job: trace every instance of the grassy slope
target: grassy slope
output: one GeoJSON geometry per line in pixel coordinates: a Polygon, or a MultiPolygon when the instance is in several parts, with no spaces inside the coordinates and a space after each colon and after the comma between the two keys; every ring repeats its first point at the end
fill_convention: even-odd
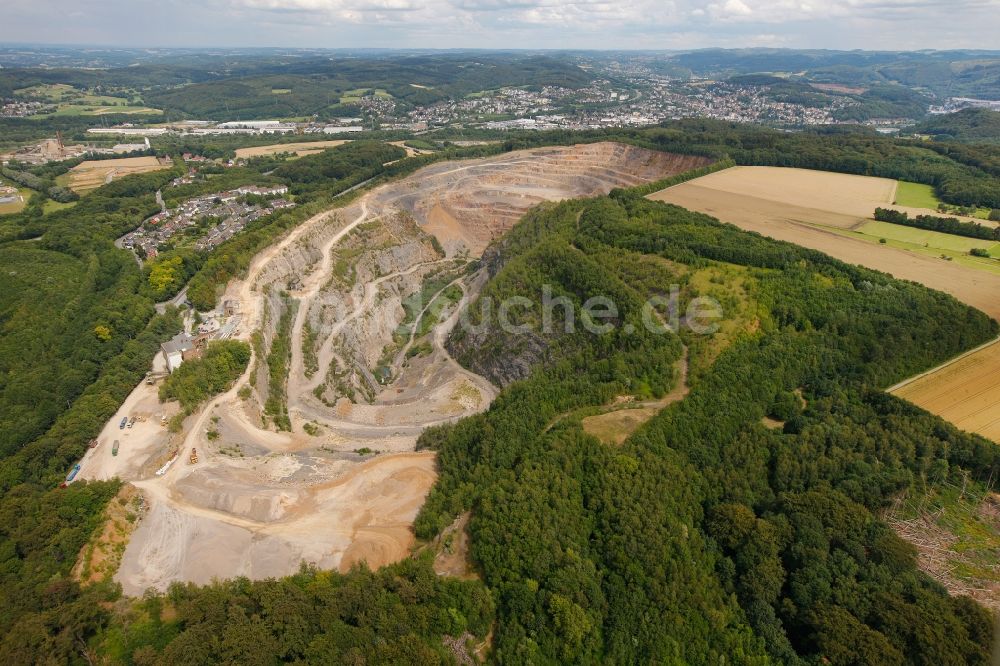
{"type": "Polygon", "coordinates": [[[897,205],[910,207],[925,208],[932,210],[936,210],[940,202],[931,186],[905,181],[899,181],[895,202],[897,205]]]}

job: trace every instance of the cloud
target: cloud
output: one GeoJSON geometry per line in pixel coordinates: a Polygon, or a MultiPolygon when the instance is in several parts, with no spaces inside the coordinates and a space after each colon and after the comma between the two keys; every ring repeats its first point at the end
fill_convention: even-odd
{"type": "Polygon", "coordinates": [[[846,48],[988,48],[995,45],[1000,26],[1000,0],[634,0],[627,2],[611,0],[170,0],[4,0],[4,16],[0,23],[0,42],[53,41],[150,46],[266,46],[556,48],[648,48],[671,49],[713,46],[748,46],[768,43],[799,47],[846,48]]]}

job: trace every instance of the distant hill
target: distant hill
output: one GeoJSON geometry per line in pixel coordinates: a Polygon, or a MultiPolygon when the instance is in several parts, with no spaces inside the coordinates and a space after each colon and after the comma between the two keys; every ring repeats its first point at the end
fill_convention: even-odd
{"type": "Polygon", "coordinates": [[[15,90],[41,84],[65,83],[80,88],[103,86],[142,89],[144,101],[174,117],[180,116],[211,120],[243,120],[312,116],[328,118],[360,115],[360,96],[376,94],[408,108],[475,92],[509,86],[560,86],[577,89],[591,83],[593,76],[565,58],[515,53],[437,53],[418,55],[397,52],[387,55],[358,58],[322,56],[305,58],[251,57],[193,67],[185,60],[164,60],[146,64],[97,71],[73,68],[15,68],[0,70],[0,98],[10,97],[15,90]]]}
{"type": "Polygon", "coordinates": [[[697,76],[726,77],[743,74],[768,73],[795,74],[812,82],[864,86],[895,84],[932,93],[940,97],[958,96],[991,97],[1000,95],[1000,55],[995,51],[930,51],[908,52],[756,49],[707,49],[681,53],[669,58],[675,68],[683,68],[697,76]]]}
{"type": "Polygon", "coordinates": [[[964,142],[1000,144],[1000,112],[993,111],[986,109],[966,109],[958,112],[933,118],[913,128],[913,133],[930,135],[939,140],[952,140],[964,142]]]}

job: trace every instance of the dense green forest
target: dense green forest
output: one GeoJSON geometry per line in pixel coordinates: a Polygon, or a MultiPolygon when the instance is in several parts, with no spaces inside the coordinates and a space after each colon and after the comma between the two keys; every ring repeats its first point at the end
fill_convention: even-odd
{"type": "Polygon", "coordinates": [[[911,52],[875,51],[793,50],[770,48],[747,48],[743,49],[701,49],[669,56],[663,59],[659,65],[675,75],[694,74],[707,77],[762,73],[794,73],[790,79],[868,87],[892,85],[928,90],[940,97],[967,96],[989,99],[994,98],[1000,81],[1000,62],[995,53],[959,50],[911,52]]]}
{"type": "MultiPolygon", "coordinates": [[[[173,294],[197,267],[183,252],[167,253],[163,261],[181,260],[180,278],[163,292],[151,287],[150,278],[157,261],[140,268],[129,252],[116,248],[113,241],[159,210],[153,194],[181,172],[179,163],[174,169],[124,178],[98,188],[69,207],[46,213],[37,198],[23,212],[0,219],[0,255],[5,270],[0,273],[0,453],[0,636],[0,663],[27,663],[40,660],[61,663],[85,660],[88,643],[109,618],[107,603],[118,591],[103,584],[82,589],[68,574],[97,525],[104,508],[118,490],[118,482],[78,483],[58,489],[66,473],[144,375],[159,345],[180,330],[180,319],[171,307],[161,316],[154,315],[154,300],[173,294]]],[[[246,363],[246,350],[223,346],[172,381],[167,393],[192,403],[215,391],[246,363]]],[[[262,176],[261,170],[275,167],[263,161],[165,194],[190,196],[250,182],[287,182],[262,176]]],[[[260,219],[244,234],[259,244],[295,224],[306,207],[260,219]]],[[[401,148],[359,145],[358,155],[399,158],[401,148]]],[[[349,174],[329,184],[328,197],[337,194],[352,181],[349,174]]],[[[357,178],[370,172],[370,159],[356,166],[357,178]]],[[[238,270],[240,258],[241,235],[232,240],[238,270]]],[[[39,169],[44,177],[60,171],[59,164],[39,169]]],[[[399,650],[413,641],[405,631],[400,637],[399,650]]],[[[482,623],[470,612],[468,621],[482,623]]],[[[409,168],[399,162],[396,171],[409,168]]]]}
{"type": "MultiPolygon", "coordinates": [[[[710,218],[619,191],[609,198],[545,206],[532,214],[490,252],[498,271],[481,298],[536,297],[545,283],[577,305],[596,294],[610,296],[619,309],[611,332],[599,336],[585,331],[536,336],[533,345],[487,328],[490,344],[469,346],[460,333],[450,344],[467,365],[496,377],[520,355],[538,353],[540,361],[528,375],[509,384],[487,414],[426,432],[420,445],[439,450],[441,477],[417,522],[419,536],[432,538],[461,511],[471,510],[472,555],[484,584],[448,582],[433,575],[427,557],[401,563],[373,575],[361,568],[345,576],[310,572],[278,581],[176,586],[166,595],[133,602],[125,614],[112,616],[92,645],[124,662],[209,664],[233,659],[255,663],[327,659],[406,663],[449,660],[440,640],[467,630],[480,637],[495,612],[494,658],[503,663],[701,663],[725,659],[743,663],[988,664],[993,630],[991,616],[969,599],[950,596],[915,568],[914,553],[876,515],[898,492],[971,476],[986,482],[1000,472],[995,446],[880,392],[880,388],[997,334],[997,323],[945,295],[727,226],[710,218]],[[745,292],[728,316],[756,318],[756,326],[728,340],[694,382],[689,397],[667,409],[617,449],[586,435],[579,417],[619,395],[658,396],[671,388],[685,344],[695,363],[712,348],[686,330],[679,335],[648,330],[642,323],[643,302],[677,282],[687,305],[702,272],[740,281],[745,292]],[[784,419],[783,429],[769,430],[761,420],[765,415],[784,419]]],[[[529,307],[513,323],[537,325],[542,313],[529,307]]]]}
{"type": "Polygon", "coordinates": [[[953,598],[915,568],[914,551],[877,518],[877,512],[902,490],[971,475],[986,482],[1000,472],[997,447],[881,392],[880,388],[997,334],[997,323],[942,294],[718,223],[710,218],[620,192],[610,198],[548,207],[529,216],[496,249],[490,265],[503,265],[480,299],[525,296],[533,302],[514,323],[538,327],[542,284],[577,304],[596,294],[610,295],[620,311],[609,334],[510,335],[491,327],[477,337],[457,332],[451,348],[464,363],[501,381],[526,358],[539,360],[530,376],[509,384],[487,414],[425,433],[420,445],[439,451],[441,475],[417,522],[418,535],[428,539],[462,511],[471,510],[472,553],[487,585],[497,594],[496,658],[501,662],[707,663],[727,657],[743,663],[989,664],[992,617],[969,599],[953,598]],[[709,348],[692,333],[654,335],[641,325],[641,303],[677,282],[689,300],[698,275],[707,271],[721,284],[737,279],[746,293],[731,303],[726,315],[751,321],[693,383],[689,397],[662,412],[618,449],[585,434],[579,417],[621,395],[658,395],[669,387],[682,341],[688,345],[694,365],[709,348]],[[761,420],[781,415],[783,429],[768,429],[761,420]]]}
{"type": "Polygon", "coordinates": [[[3,219],[0,248],[4,270],[0,275],[0,416],[2,420],[0,476],[0,629],[3,636],[3,663],[23,663],[41,658],[12,657],[16,642],[79,655],[78,645],[92,630],[91,619],[102,612],[93,601],[107,591],[82,591],[67,576],[79,552],[99,522],[101,511],[118,490],[117,482],[78,484],[58,490],[58,483],[149,368],[150,360],[161,342],[179,330],[179,319],[171,308],[162,316],[154,316],[153,301],[142,293],[142,275],[134,259],[113,245],[113,240],[157,209],[152,193],[170,177],[162,173],[134,177],[104,186],[68,209],[46,215],[34,204],[21,214],[3,219]]]}
{"type": "Polygon", "coordinates": [[[862,122],[874,118],[923,118],[926,114],[932,98],[902,86],[884,84],[871,86],[861,92],[851,93],[824,91],[815,87],[807,80],[756,74],[735,76],[728,79],[729,84],[762,87],[768,98],[776,102],[822,107],[831,107],[836,100],[847,104],[834,111],[833,115],[836,120],[862,122]]]}
{"type": "MultiPolygon", "coordinates": [[[[163,110],[169,120],[183,117],[222,120],[315,116],[325,120],[361,113],[357,104],[341,102],[351,91],[384,89],[397,103],[408,107],[504,86],[534,86],[557,85],[575,88],[588,84],[594,77],[567,60],[543,55],[508,53],[479,53],[471,61],[468,54],[370,54],[364,58],[317,56],[288,58],[244,57],[210,68],[211,57],[197,64],[161,63],[104,69],[10,68],[0,70],[0,98],[12,96],[15,90],[41,84],[63,83],[82,89],[104,86],[143,89],[143,101],[150,107],[163,110]]],[[[31,128],[23,123],[11,123],[12,127],[31,128]]]]}
{"type": "Polygon", "coordinates": [[[920,124],[910,130],[913,134],[924,134],[932,136],[936,141],[953,141],[996,144],[1000,143],[1000,112],[987,109],[966,109],[955,113],[935,117],[920,124]]]}

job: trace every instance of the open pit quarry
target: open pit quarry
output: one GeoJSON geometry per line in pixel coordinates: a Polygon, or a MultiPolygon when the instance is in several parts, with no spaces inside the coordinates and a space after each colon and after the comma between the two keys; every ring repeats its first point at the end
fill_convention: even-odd
{"type": "MultiPolygon", "coordinates": [[[[522,151],[474,161],[439,163],[367,193],[349,205],[314,216],[255,258],[244,280],[229,284],[224,300],[238,302],[243,316],[235,337],[251,342],[255,353],[249,369],[233,386],[187,419],[182,432],[171,437],[152,427],[149,442],[129,432],[120,457],[103,456],[104,441],[85,465],[80,478],[120,476],[142,491],[148,508],[126,547],[116,578],[129,595],[140,595],[148,588],[163,590],[174,581],[206,582],[243,575],[255,579],[292,574],[304,563],[342,571],[362,561],[374,568],[407,556],[415,544],[411,526],[436,477],[434,452],[414,450],[422,430],[486,410],[499,390],[487,380],[462,368],[448,353],[444,344],[464,308],[488,278],[475,261],[491,241],[503,234],[530,208],[541,202],[593,195],[662,178],[708,163],[704,158],[671,155],[610,143],[522,151]]],[[[118,437],[116,424],[102,438],[118,437]]]]}

